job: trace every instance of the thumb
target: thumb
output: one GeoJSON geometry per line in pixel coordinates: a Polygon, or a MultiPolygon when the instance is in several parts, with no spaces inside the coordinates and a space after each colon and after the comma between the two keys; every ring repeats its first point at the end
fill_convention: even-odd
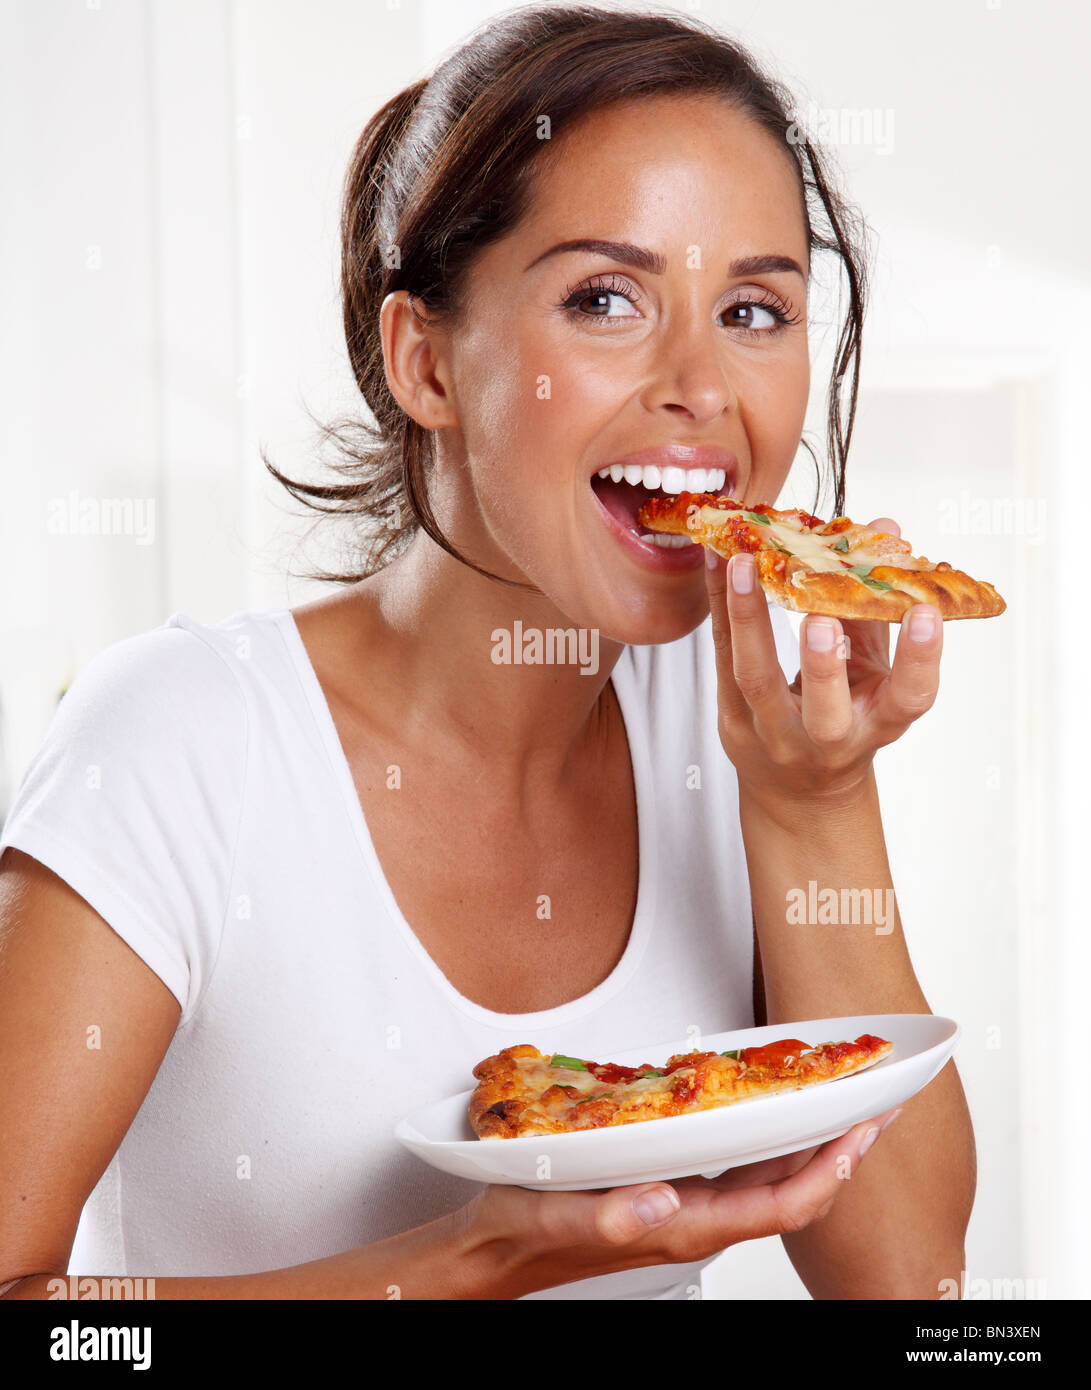
{"type": "Polygon", "coordinates": [[[565,1193],[566,1201],[556,1200],[563,1194],[554,1194],[540,1214],[548,1244],[558,1246],[593,1244],[623,1246],[634,1242],[655,1228],[665,1225],[675,1217],[681,1206],[681,1201],[674,1188],[662,1182],[616,1188],[600,1193],[565,1193]]]}

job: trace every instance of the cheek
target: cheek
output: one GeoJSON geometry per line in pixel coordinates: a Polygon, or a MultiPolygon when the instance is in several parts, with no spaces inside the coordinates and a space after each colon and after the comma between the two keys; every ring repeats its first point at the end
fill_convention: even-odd
{"type": "Polygon", "coordinates": [[[556,330],[521,327],[518,333],[496,322],[475,335],[460,361],[459,417],[468,453],[475,461],[474,474],[481,484],[503,485],[506,490],[540,492],[547,479],[557,485],[581,467],[581,457],[616,412],[629,390],[621,364],[601,352],[580,354],[576,345],[558,341],[556,330]]]}
{"type": "Polygon", "coordinates": [[[754,378],[742,398],[745,406],[747,430],[755,460],[788,467],[795,456],[805,421],[810,383],[810,365],[807,353],[801,353],[754,378]]]}

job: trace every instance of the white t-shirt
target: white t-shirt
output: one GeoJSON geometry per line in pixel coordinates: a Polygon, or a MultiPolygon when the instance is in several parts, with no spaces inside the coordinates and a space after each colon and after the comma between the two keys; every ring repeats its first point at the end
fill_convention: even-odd
{"type": "MultiPolygon", "coordinates": [[[[580,998],[541,1012],[501,1015],[455,991],[404,919],[381,870],[327,702],[288,608],[241,613],[207,627],[177,613],[161,627],[109,646],[84,668],[59,705],[41,747],[29,765],[0,839],[40,860],[74,888],[160,977],[181,1005],[180,1024],[143,1104],[84,1209],[69,1268],[76,1274],[170,1277],[260,1272],[315,1260],[422,1225],[466,1203],[481,1187],[431,1168],[394,1140],[395,1122],[419,1106],[472,1087],[471,1069],[480,1059],[515,1043],[606,1060],[626,1048],[690,1049],[693,1036],[753,1025],[751,905],[733,769],[717,739],[715,663],[709,621],[674,644],[626,648],[611,674],[626,726],[635,780],[639,830],[639,895],[628,947],[608,977],[580,998]]],[[[705,1263],[652,1266],[568,1284],[529,1298],[683,1298],[695,1296],[705,1263]]],[[[790,679],[799,667],[795,638],[782,610],[772,609],[779,656],[790,679]]]]}

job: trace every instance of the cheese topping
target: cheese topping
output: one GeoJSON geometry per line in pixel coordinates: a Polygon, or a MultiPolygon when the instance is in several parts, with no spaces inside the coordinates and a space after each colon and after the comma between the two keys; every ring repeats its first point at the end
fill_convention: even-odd
{"type": "MultiPolygon", "coordinates": [[[[841,538],[837,535],[822,537],[807,531],[799,531],[781,521],[768,519],[767,524],[753,523],[762,532],[813,571],[846,574],[851,573],[851,566],[859,562],[854,551],[844,553],[832,550],[832,546],[841,538]]],[[[750,519],[750,514],[744,509],[726,511],[704,506],[700,512],[700,524],[711,527],[722,525],[725,517],[738,516],[750,519]]],[[[852,575],[863,582],[861,575],[852,575]]]]}
{"type": "Polygon", "coordinates": [[[605,1081],[598,1079],[589,1070],[550,1065],[548,1058],[536,1059],[519,1058],[518,1064],[524,1080],[531,1093],[539,1096],[553,1084],[572,1089],[571,1098],[574,1104],[586,1098],[608,1095],[616,1102],[627,1106],[640,1100],[649,1093],[657,1091],[671,1092],[678,1083],[678,1078],[693,1078],[694,1068],[679,1068],[668,1075],[659,1074],[618,1081],[605,1081]]]}

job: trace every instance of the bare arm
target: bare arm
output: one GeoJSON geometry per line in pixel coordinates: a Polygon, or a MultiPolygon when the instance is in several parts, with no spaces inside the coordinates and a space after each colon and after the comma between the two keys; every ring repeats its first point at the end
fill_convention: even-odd
{"type": "MultiPolygon", "coordinates": [[[[64,1276],[82,1206],[123,1139],[170,1045],[181,1012],[176,999],[157,976],[78,894],[48,869],[15,848],[7,848],[0,863],[0,1072],[5,1077],[0,1093],[0,1282],[8,1300],[49,1298],[49,1280],[64,1276]]],[[[155,1279],[155,1298],[387,1298],[389,1286],[405,1282],[407,1297],[463,1297],[478,1269],[463,1214],[457,1213],[375,1245],[288,1269],[234,1277],[155,1279]]]]}
{"type": "MultiPolygon", "coordinates": [[[[720,739],[738,774],[740,811],[755,919],[755,1014],[772,1022],[841,1015],[930,1011],[912,966],[895,903],[873,768],[873,755],[931,707],[938,688],[943,625],[930,605],[917,604],[902,624],[893,663],[889,659],[890,628],[884,623],[808,617],[802,626],[801,674],[790,688],[780,668],[766,602],[750,555],[735,555],[727,568],[717,561],[706,569],[717,657],[720,739]],[[889,909],[891,930],[875,933],[874,925],[805,925],[788,917],[789,893],[807,895],[809,885],[859,893],[889,909]]],[[[785,1236],[785,1247],[812,1294],[822,1298],[938,1298],[941,1279],[959,1279],[977,1177],[970,1113],[953,1063],[905,1105],[905,1113],[877,1159],[824,1221],[785,1236]]]]}
{"type": "MultiPolygon", "coordinates": [[[[821,1222],[782,1238],[796,1270],[815,1298],[939,1298],[941,1279],[959,1280],[965,1261],[963,1243],[975,1192],[975,1150],[968,1107],[953,1061],[922,1091],[905,1103],[903,1114],[841,1200],[821,1222]]],[[[860,801],[821,816],[782,825],[744,798],[740,807],[749,863],[769,1022],[872,1013],[931,1012],[914,973],[897,911],[879,934],[868,924],[831,926],[789,924],[786,919],[787,893],[817,879],[819,888],[858,885],[883,892],[892,887],[874,779],[870,777],[860,801]]]]}

